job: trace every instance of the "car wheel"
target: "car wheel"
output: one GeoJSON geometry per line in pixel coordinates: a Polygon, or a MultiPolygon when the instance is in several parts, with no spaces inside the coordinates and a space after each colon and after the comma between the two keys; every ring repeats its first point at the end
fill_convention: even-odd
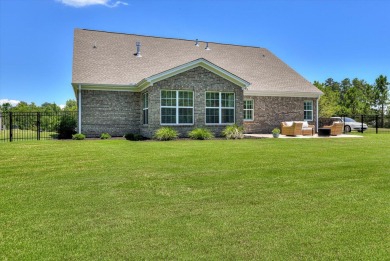
{"type": "Polygon", "coordinates": [[[351,132],[351,127],[347,125],[344,127],[345,132],[351,132]]]}

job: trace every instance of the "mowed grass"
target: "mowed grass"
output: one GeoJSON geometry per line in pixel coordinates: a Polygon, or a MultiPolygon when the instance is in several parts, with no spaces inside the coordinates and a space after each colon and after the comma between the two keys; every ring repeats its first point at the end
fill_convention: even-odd
{"type": "Polygon", "coordinates": [[[389,260],[390,253],[390,135],[366,135],[362,138],[341,139],[265,139],[229,141],[225,140],[197,141],[184,140],[168,142],[131,142],[124,140],[43,141],[31,141],[0,144],[0,260],[7,260],[241,260],[389,260]]]}

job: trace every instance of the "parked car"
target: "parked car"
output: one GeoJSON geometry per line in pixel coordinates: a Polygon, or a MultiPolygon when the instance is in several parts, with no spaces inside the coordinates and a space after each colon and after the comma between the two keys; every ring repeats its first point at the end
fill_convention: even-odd
{"type": "Polygon", "coordinates": [[[332,121],[337,121],[344,122],[344,131],[347,132],[352,132],[350,131],[355,130],[361,132],[362,132],[368,129],[368,128],[367,124],[355,121],[354,119],[347,117],[331,117],[332,121]]]}

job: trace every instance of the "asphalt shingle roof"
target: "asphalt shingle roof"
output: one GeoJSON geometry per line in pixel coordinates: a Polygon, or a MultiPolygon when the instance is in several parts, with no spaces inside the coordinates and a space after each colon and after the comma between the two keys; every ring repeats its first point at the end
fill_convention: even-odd
{"type": "Polygon", "coordinates": [[[206,43],[199,41],[199,47],[195,46],[195,40],[187,40],[146,36],[98,31],[80,29],[76,29],[74,33],[74,43],[72,83],[119,85],[133,85],[148,77],[198,59],[203,58],[239,77],[251,83],[247,91],[259,92],[304,93],[321,94],[319,90],[273,54],[265,48],[243,46],[215,43],[209,43],[210,51],[205,50],[206,43]],[[136,57],[136,41],[141,43],[141,57],[136,57]]]}

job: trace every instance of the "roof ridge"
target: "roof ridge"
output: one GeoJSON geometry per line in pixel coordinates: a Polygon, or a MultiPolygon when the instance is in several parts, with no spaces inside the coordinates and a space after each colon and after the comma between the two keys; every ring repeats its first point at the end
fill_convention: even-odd
{"type": "MultiPolygon", "coordinates": [[[[116,34],[129,35],[145,37],[156,38],[164,39],[177,40],[194,42],[196,40],[185,39],[181,38],[167,37],[157,36],[145,35],[126,33],[117,32],[98,30],[81,28],[81,29],[76,28],[76,30],[81,30],[97,32],[108,33],[116,34]]],[[[258,49],[262,49],[267,50],[267,48],[257,46],[243,45],[227,43],[211,42],[209,41],[199,40],[199,42],[210,43],[215,44],[232,46],[243,47],[254,48],[258,49]]]]}

